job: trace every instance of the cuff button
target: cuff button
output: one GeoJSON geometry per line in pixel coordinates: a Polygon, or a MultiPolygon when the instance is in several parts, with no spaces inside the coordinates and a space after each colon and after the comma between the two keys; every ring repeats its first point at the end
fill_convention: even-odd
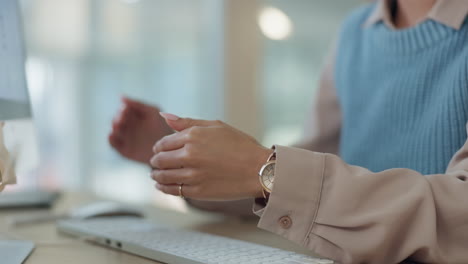
{"type": "Polygon", "coordinates": [[[288,216],[284,216],[280,218],[279,221],[280,226],[284,229],[289,229],[292,225],[292,219],[288,216]]]}

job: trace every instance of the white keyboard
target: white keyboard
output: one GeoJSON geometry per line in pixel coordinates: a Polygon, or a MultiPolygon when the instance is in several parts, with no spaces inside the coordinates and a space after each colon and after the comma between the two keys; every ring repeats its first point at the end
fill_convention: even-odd
{"type": "Polygon", "coordinates": [[[59,231],[84,238],[114,248],[148,258],[166,263],[189,264],[218,264],[241,263],[258,264],[262,263],[275,264],[330,264],[334,261],[315,258],[308,256],[265,246],[208,234],[175,229],[159,226],[137,218],[118,218],[114,217],[89,220],[73,220],[59,221],[58,226],[59,231]]]}

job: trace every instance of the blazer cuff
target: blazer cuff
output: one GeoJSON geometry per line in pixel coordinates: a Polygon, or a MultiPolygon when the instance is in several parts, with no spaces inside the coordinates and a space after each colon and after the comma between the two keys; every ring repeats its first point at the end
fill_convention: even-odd
{"type": "Polygon", "coordinates": [[[276,146],[276,153],[275,181],[273,189],[268,202],[265,207],[261,200],[256,200],[253,209],[255,214],[261,217],[257,227],[277,234],[285,238],[301,245],[306,245],[315,221],[320,202],[324,174],[325,162],[325,154],[290,147],[276,146]]]}

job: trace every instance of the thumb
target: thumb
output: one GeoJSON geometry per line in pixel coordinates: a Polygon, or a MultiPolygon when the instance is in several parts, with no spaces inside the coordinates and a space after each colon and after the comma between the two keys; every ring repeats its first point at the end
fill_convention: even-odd
{"type": "Polygon", "coordinates": [[[211,126],[215,125],[215,121],[200,120],[188,118],[182,118],[173,114],[160,112],[160,115],[165,119],[167,124],[173,129],[178,132],[179,132],[194,126],[202,126],[204,127],[211,126]]]}

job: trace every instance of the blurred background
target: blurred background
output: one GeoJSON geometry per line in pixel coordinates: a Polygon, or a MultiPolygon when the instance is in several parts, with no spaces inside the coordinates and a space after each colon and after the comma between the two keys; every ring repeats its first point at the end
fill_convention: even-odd
{"type": "Polygon", "coordinates": [[[119,109],[121,96],[126,95],[161,107],[165,111],[188,117],[208,119],[220,119],[254,136],[267,147],[273,144],[291,144],[301,136],[303,124],[313,101],[321,68],[347,12],[361,3],[357,0],[107,0],[21,0],[27,51],[27,73],[41,156],[40,178],[36,183],[41,186],[91,191],[106,197],[133,202],[151,201],[161,205],[184,210],[182,202],[177,198],[165,196],[156,191],[149,176],[149,167],[122,159],[106,142],[112,119],[119,109]]]}

